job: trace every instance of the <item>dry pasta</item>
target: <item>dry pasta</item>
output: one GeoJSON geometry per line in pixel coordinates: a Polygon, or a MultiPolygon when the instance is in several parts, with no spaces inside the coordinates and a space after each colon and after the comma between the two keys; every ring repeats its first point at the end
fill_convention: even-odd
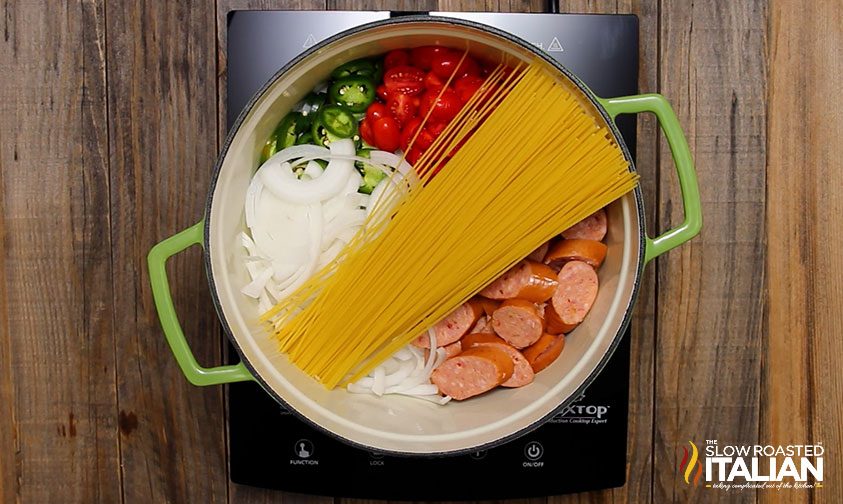
{"type": "Polygon", "coordinates": [[[262,317],[278,340],[281,349],[295,365],[330,388],[358,379],[449,313],[544,242],[634,188],[637,180],[609,130],[597,121],[568,83],[560,79],[544,62],[538,61],[509,70],[501,64],[415,165],[420,181],[406,181],[370,220],[337,259],[262,317]]]}

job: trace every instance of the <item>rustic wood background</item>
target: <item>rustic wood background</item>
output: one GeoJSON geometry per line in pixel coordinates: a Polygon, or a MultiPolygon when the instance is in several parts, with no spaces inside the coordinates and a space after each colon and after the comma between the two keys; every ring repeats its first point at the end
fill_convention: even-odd
{"type": "MultiPolygon", "coordinates": [[[[224,388],[193,388],[182,377],[160,331],[147,282],[144,256],[154,243],[195,222],[201,216],[211,169],[224,133],[225,14],[238,8],[542,11],[544,1],[221,0],[205,2],[82,0],[0,0],[3,14],[0,47],[0,336],[0,502],[326,502],[333,500],[266,491],[230,484],[227,477],[224,388]]],[[[547,499],[551,503],[731,501],[736,502],[843,502],[843,371],[843,281],[843,197],[843,115],[838,101],[843,91],[843,3],[839,1],[562,0],[562,12],[621,12],[638,14],[641,28],[641,90],[661,92],[672,101],[686,132],[697,163],[705,220],[702,236],[649,266],[634,324],[628,484],[620,489],[547,499]],[[685,486],[676,475],[680,445],[709,437],[737,443],[825,443],[825,487],[813,491],[718,493],[685,486]]],[[[178,309],[200,363],[220,363],[223,346],[196,249],[172,260],[170,272],[178,309]]],[[[652,120],[640,120],[638,157],[651,229],[666,228],[682,219],[681,201],[667,149],[652,120]]]]}

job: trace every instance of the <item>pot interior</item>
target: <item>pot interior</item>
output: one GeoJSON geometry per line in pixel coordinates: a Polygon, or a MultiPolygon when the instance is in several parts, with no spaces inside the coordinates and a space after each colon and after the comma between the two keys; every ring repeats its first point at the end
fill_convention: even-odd
{"type": "MultiPolygon", "coordinates": [[[[240,353],[266,390],[311,422],[349,442],[380,451],[420,454],[468,451],[505,439],[536,425],[576,393],[613,349],[634,296],[641,258],[640,230],[643,226],[635,191],[609,206],[608,255],[599,272],[600,288],[597,300],[585,321],[568,336],[563,354],[551,366],[537,375],[534,383],[519,389],[502,389],[462,402],[453,401],[444,407],[411,398],[395,396],[377,397],[351,394],[342,389],[328,390],[292,365],[256,321],[259,315],[256,303],[238,292],[249,280],[243,261],[246,254],[237,235],[245,229],[243,209],[246,191],[257,164],[262,145],[280,119],[338,65],[357,58],[377,55],[393,49],[430,45],[441,45],[464,49],[468,43],[471,53],[498,59],[502,53],[527,62],[536,56],[530,48],[486,29],[440,18],[395,22],[357,30],[322,44],[303,58],[294,62],[263,91],[242,118],[223,155],[209,201],[206,257],[220,315],[240,353]]],[[[593,104],[575,84],[559,74],[600,121],[605,121],[593,104]]]]}

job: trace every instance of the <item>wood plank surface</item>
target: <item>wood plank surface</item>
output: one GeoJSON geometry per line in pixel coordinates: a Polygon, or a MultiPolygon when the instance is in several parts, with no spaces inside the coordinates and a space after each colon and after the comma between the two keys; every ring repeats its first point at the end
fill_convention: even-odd
{"type": "Polygon", "coordinates": [[[835,104],[843,91],[843,3],[836,1],[814,2],[809,10],[796,3],[772,0],[770,11],[770,63],[767,180],[767,219],[768,335],[764,355],[761,439],[776,444],[822,443],[826,450],[824,469],[824,488],[787,494],[759,493],[760,501],[788,503],[808,502],[843,503],[843,472],[840,463],[843,452],[843,340],[843,258],[839,252],[843,237],[843,202],[840,192],[843,187],[843,111],[835,104]]]}
{"type": "Polygon", "coordinates": [[[2,211],[0,226],[4,252],[0,270],[0,452],[0,499],[4,502],[69,502],[120,501],[120,471],[115,417],[116,401],[108,201],[108,167],[106,129],[103,5],[99,2],[55,2],[48,8],[36,2],[3,1],[3,39],[0,43],[0,184],[2,211]]]}
{"type": "MultiPolygon", "coordinates": [[[[130,3],[108,2],[107,45],[112,231],[116,319],[119,419],[122,451],[123,493],[125,502],[218,502],[227,500],[227,479],[224,439],[222,387],[198,388],[189,384],[181,373],[165,341],[152,303],[145,258],[153,244],[201,220],[213,165],[217,152],[215,30],[215,11],[205,3],[172,2],[130,3]]],[[[175,256],[168,268],[177,312],[199,363],[207,365],[220,364],[220,335],[198,249],[175,256]]]]}
{"type": "MultiPolygon", "coordinates": [[[[700,237],[658,259],[658,298],[654,460],[654,502],[718,501],[754,502],[755,491],[719,493],[711,489],[690,487],[676,475],[683,448],[690,440],[702,447],[706,439],[717,439],[724,443],[752,444],[758,441],[761,358],[763,333],[765,169],[766,91],[766,2],[705,2],[679,1],[662,4],[660,48],[660,90],[669,98],[686,133],[695,160],[701,193],[704,222],[700,237]]],[[[670,153],[662,141],[660,190],[661,228],[666,229],[682,222],[682,203],[670,153]]]]}

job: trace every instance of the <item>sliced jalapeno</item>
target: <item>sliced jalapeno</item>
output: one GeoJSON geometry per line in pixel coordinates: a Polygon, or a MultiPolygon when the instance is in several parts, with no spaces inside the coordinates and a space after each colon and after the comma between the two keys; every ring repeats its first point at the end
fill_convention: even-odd
{"type": "Polygon", "coordinates": [[[305,115],[309,117],[315,117],[318,111],[325,103],[327,99],[327,94],[323,93],[316,93],[312,92],[307,95],[303,101],[306,106],[307,106],[306,110],[309,109],[305,115]]]}
{"type": "Polygon", "coordinates": [[[352,114],[345,108],[339,105],[326,105],[319,111],[318,119],[328,132],[340,138],[350,138],[354,136],[357,130],[357,121],[352,114]]]}
{"type": "Polygon", "coordinates": [[[329,96],[333,102],[346,107],[352,112],[364,112],[369,105],[374,101],[376,95],[375,91],[375,87],[371,80],[364,78],[350,77],[348,78],[335,81],[329,88],[329,96]]]}
{"type": "Polygon", "coordinates": [[[313,135],[311,131],[306,131],[300,135],[296,141],[296,145],[310,144],[314,143],[314,139],[313,135]]]}
{"type": "Polygon", "coordinates": [[[314,144],[321,146],[327,146],[332,142],[343,138],[333,134],[323,125],[321,121],[317,119],[313,123],[311,132],[314,144]]]}
{"type": "Polygon", "coordinates": [[[365,58],[351,61],[336,68],[331,74],[331,79],[341,79],[349,77],[367,77],[371,78],[375,76],[378,70],[373,60],[365,58]]]}

